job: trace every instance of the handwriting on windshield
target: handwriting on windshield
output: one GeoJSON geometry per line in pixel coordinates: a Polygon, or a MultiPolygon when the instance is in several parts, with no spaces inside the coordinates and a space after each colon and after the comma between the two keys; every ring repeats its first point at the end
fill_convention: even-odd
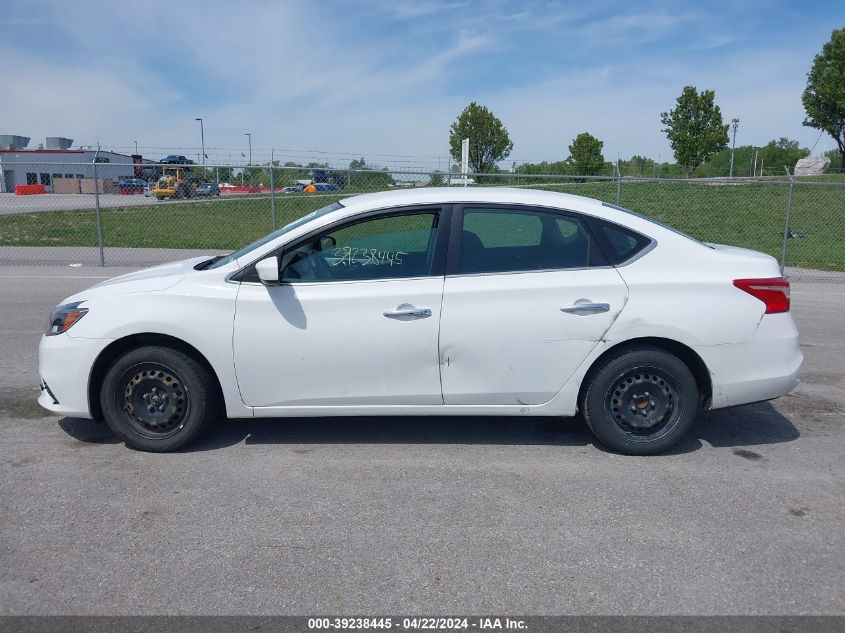
{"type": "Polygon", "coordinates": [[[403,262],[402,256],[406,256],[410,253],[399,251],[382,251],[377,249],[373,249],[349,247],[335,248],[333,261],[331,261],[331,266],[366,266],[370,265],[379,266],[388,266],[401,265],[403,262]]]}

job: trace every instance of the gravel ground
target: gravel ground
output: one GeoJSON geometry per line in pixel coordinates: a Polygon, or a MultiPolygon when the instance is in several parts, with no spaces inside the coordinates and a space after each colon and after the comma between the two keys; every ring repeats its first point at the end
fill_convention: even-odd
{"type": "Polygon", "coordinates": [[[50,417],[37,407],[36,346],[48,312],[60,299],[122,269],[8,266],[0,269],[0,344],[5,362],[0,367],[0,614],[311,614],[320,613],[723,614],[845,614],[845,436],[842,423],[845,412],[845,294],[841,285],[793,284],[793,304],[806,357],[799,389],[778,401],[703,414],[691,436],[670,455],[642,458],[616,456],[597,447],[581,421],[575,420],[486,418],[381,418],[236,421],[221,424],[206,440],[185,453],[158,455],[130,451],[94,422],[50,417]]]}

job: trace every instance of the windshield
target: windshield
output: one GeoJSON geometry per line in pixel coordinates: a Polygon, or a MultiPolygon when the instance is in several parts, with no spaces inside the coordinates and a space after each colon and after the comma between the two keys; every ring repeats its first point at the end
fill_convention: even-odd
{"type": "Polygon", "coordinates": [[[282,235],[310,221],[339,209],[343,206],[339,203],[333,203],[304,216],[250,244],[237,251],[214,262],[208,269],[212,269],[221,267],[248,254],[252,251],[272,241],[282,235]]]}

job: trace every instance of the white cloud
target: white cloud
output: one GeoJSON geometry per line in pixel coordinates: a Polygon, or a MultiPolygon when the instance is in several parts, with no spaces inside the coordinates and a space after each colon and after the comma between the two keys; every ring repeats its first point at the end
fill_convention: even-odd
{"type": "MultiPolygon", "coordinates": [[[[514,159],[562,159],[572,138],[585,129],[604,139],[606,156],[640,154],[669,156],[669,148],[660,130],[659,113],[671,107],[683,84],[714,88],[725,118],[741,117],[739,143],[762,144],[784,134],[812,146],[818,133],[802,126],[800,97],[807,65],[820,44],[806,39],[782,47],[774,37],[767,47],[748,48],[742,38],[708,15],[646,7],[635,13],[613,15],[602,5],[472,4],[436,0],[365,5],[359,16],[346,15],[335,7],[302,2],[243,2],[233,11],[231,4],[149,1],[122,5],[120,11],[97,11],[94,3],[55,4],[53,23],[70,41],[65,55],[40,46],[2,50],[5,85],[15,87],[3,96],[3,132],[31,135],[35,144],[48,135],[68,135],[87,145],[99,138],[107,145],[127,147],[137,138],[142,146],[197,148],[200,141],[195,116],[203,116],[208,148],[243,148],[250,131],[257,161],[272,146],[364,155],[404,154],[446,157],[449,125],[471,98],[486,104],[503,120],[515,142],[514,159]],[[665,40],[675,42],[671,50],[655,45],[665,40]]],[[[216,159],[239,158],[240,150],[208,150],[216,159]]]]}

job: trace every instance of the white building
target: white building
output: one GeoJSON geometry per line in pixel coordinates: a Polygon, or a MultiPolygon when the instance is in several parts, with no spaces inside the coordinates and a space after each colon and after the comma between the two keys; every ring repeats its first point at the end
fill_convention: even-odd
{"type": "MultiPolygon", "coordinates": [[[[13,193],[16,185],[42,184],[48,192],[53,192],[53,184],[56,179],[67,178],[81,179],[94,177],[93,163],[96,151],[85,149],[13,149],[0,149],[0,192],[13,193]]],[[[134,177],[135,171],[132,156],[100,150],[97,160],[98,177],[115,180],[122,177],[134,177]]],[[[26,138],[24,137],[6,137],[10,138],[26,138]]]]}

